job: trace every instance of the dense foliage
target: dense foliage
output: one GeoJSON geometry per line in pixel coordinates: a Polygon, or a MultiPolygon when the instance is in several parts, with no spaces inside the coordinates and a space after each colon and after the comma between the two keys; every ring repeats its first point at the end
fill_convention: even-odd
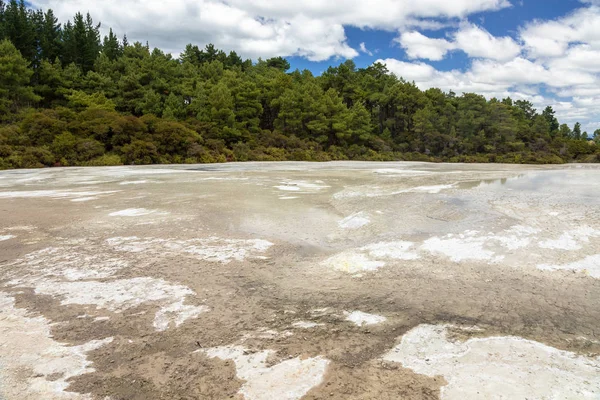
{"type": "MultiPolygon", "coordinates": [[[[535,162],[598,161],[600,152],[578,123],[573,129],[558,123],[550,106],[539,114],[530,102],[490,99],[469,92],[460,96],[435,89],[422,91],[413,84],[393,75],[380,63],[358,70],[352,61],[347,61],[316,77],[306,70],[287,73],[290,64],[280,57],[256,62],[241,59],[234,51],[227,54],[208,44],[204,50],[189,44],[178,59],[138,42],[129,45],[126,37],[120,40],[111,32],[103,40],[90,15],[77,14],[74,19],[61,26],[51,11],[33,11],[15,0],[5,4],[0,0],[0,168],[10,168],[67,165],[102,165],[162,163],[184,163],[259,160],[414,160],[482,162],[535,162]]],[[[600,129],[593,135],[600,140],[600,129]]]]}

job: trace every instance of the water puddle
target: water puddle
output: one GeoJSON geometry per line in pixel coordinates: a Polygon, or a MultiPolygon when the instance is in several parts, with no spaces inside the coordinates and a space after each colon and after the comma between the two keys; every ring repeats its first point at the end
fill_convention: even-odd
{"type": "Polygon", "coordinates": [[[572,199],[579,199],[588,202],[599,203],[600,199],[597,195],[600,188],[600,170],[586,170],[584,174],[579,170],[575,169],[573,170],[539,171],[527,172],[511,178],[493,179],[463,182],[458,184],[459,189],[476,189],[495,192],[509,191],[522,192],[529,192],[552,195],[559,193],[568,193],[572,199]]]}

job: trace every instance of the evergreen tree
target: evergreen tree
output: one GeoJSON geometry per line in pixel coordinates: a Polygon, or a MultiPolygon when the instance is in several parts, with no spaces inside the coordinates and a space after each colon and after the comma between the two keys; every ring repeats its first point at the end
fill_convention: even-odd
{"type": "Polygon", "coordinates": [[[114,34],[111,27],[108,36],[104,37],[102,49],[103,54],[110,60],[113,61],[119,58],[122,54],[123,50],[119,42],[118,38],[114,34]]]}
{"type": "Polygon", "coordinates": [[[94,24],[93,20],[90,14],[87,12],[85,20],[85,45],[82,52],[83,57],[81,66],[84,72],[86,72],[92,69],[96,59],[100,53],[101,49],[100,35],[99,31],[101,24],[94,24]]]}
{"type": "Polygon", "coordinates": [[[61,40],[62,32],[61,25],[50,8],[43,16],[43,21],[39,36],[40,48],[40,58],[53,62],[60,57],[62,50],[62,44],[61,40]]]}
{"type": "Polygon", "coordinates": [[[40,100],[40,97],[35,94],[30,84],[30,79],[33,74],[32,70],[28,68],[29,63],[20,53],[12,43],[7,40],[3,40],[0,44],[0,115],[5,115],[11,112],[15,112],[21,107],[32,104],[40,100]]]}
{"type": "Polygon", "coordinates": [[[240,66],[240,68],[243,64],[243,61],[241,57],[239,57],[235,51],[231,51],[227,57],[227,59],[225,65],[230,68],[233,67],[240,66]]]}
{"type": "Polygon", "coordinates": [[[94,25],[93,21],[89,13],[84,18],[81,13],[77,13],[74,18],[72,23],[68,21],[63,30],[63,41],[64,45],[63,58],[63,63],[66,64],[74,63],[85,72],[90,71],[93,67],[94,63],[100,52],[100,36],[99,31],[100,25],[94,25]]]}
{"type": "Polygon", "coordinates": [[[202,62],[209,62],[216,61],[219,54],[219,52],[212,43],[210,43],[206,45],[205,49],[202,53],[202,56],[200,60],[202,62]]]}
{"type": "Polygon", "coordinates": [[[578,122],[577,122],[574,127],[572,133],[572,137],[576,140],[580,140],[582,139],[581,124],[578,122]]]}
{"type": "Polygon", "coordinates": [[[271,58],[267,60],[266,61],[267,66],[270,67],[275,68],[284,72],[288,71],[290,69],[290,65],[288,61],[285,59],[281,57],[274,57],[276,58],[271,58]]]}
{"type": "Polygon", "coordinates": [[[536,110],[531,102],[524,100],[517,100],[515,103],[516,106],[524,112],[525,118],[531,121],[534,117],[536,114],[536,110]]]}
{"type": "Polygon", "coordinates": [[[571,138],[572,136],[572,132],[570,128],[567,124],[561,124],[559,128],[559,133],[560,137],[565,138],[571,138]]]}
{"type": "Polygon", "coordinates": [[[204,57],[203,52],[196,45],[188,44],[185,49],[180,55],[180,59],[183,63],[187,62],[193,65],[197,66],[201,64],[204,57]]]}
{"type": "Polygon", "coordinates": [[[2,40],[6,39],[6,22],[5,18],[6,18],[5,14],[6,10],[6,5],[4,1],[0,0],[0,40],[2,40]]]}
{"type": "Polygon", "coordinates": [[[27,10],[24,0],[17,1],[11,0],[7,5],[3,13],[4,27],[4,37],[11,41],[24,58],[30,62],[33,62],[37,52],[35,27],[33,21],[32,13],[27,10]]]}
{"type": "Polygon", "coordinates": [[[548,123],[549,124],[549,128],[551,133],[554,133],[558,131],[560,125],[558,121],[555,116],[555,112],[551,106],[547,106],[543,112],[542,114],[548,123]]]}

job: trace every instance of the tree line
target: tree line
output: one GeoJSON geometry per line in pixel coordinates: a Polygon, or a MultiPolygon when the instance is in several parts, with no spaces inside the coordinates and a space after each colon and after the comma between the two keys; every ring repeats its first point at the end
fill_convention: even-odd
{"type": "MultiPolygon", "coordinates": [[[[71,20],[61,25],[51,10],[30,10],[22,0],[0,1],[0,168],[55,166],[169,163],[198,163],[257,160],[264,161],[287,160],[325,161],[330,160],[410,160],[464,162],[557,163],[573,161],[600,162],[600,146],[595,146],[578,122],[573,128],[559,123],[551,106],[539,113],[529,101],[487,98],[473,93],[456,94],[435,89],[421,90],[414,84],[392,74],[381,63],[358,69],[350,59],[316,77],[308,70],[291,72],[288,61],[280,57],[254,61],[242,58],[234,51],[227,53],[209,44],[204,49],[190,43],[177,59],[142,42],[129,43],[127,37],[119,38],[111,30],[102,39],[99,25],[88,15],[77,13],[71,20]]],[[[593,133],[594,140],[600,141],[600,129],[593,133]]]]}

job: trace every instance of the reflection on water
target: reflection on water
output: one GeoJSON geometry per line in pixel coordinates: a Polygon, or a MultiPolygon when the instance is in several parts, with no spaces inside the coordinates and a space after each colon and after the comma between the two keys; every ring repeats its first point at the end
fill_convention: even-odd
{"type": "Polygon", "coordinates": [[[464,189],[472,189],[474,188],[493,191],[509,191],[513,190],[518,191],[532,192],[551,195],[559,193],[563,194],[567,193],[575,197],[586,198],[586,200],[591,200],[600,201],[600,170],[557,170],[555,171],[539,171],[526,173],[510,178],[483,180],[467,182],[462,183],[458,186],[464,189]]]}
{"type": "Polygon", "coordinates": [[[470,189],[475,188],[486,187],[491,185],[497,187],[506,185],[509,180],[520,179],[526,176],[526,174],[522,174],[512,178],[492,179],[488,179],[473,181],[469,181],[460,183],[459,186],[462,189],[470,189]]]}

